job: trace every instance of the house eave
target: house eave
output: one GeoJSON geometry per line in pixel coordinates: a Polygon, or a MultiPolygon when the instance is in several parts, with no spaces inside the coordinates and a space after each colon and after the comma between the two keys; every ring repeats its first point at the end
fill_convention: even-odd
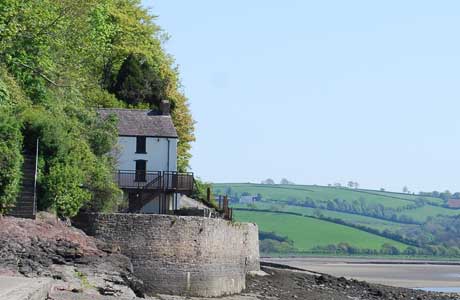
{"type": "Polygon", "coordinates": [[[178,136],[170,136],[154,135],[134,135],[122,134],[117,135],[120,137],[137,137],[139,136],[153,138],[163,138],[178,139],[178,136]]]}

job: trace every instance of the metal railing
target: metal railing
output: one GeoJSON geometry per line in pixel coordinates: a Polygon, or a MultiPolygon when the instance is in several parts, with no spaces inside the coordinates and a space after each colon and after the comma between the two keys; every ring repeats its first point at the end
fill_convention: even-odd
{"type": "Polygon", "coordinates": [[[185,173],[173,171],[145,171],[123,170],[119,170],[114,175],[114,179],[120,188],[125,189],[137,189],[152,190],[175,191],[181,193],[191,193],[194,188],[194,180],[193,173],[189,172],[185,173]]]}
{"type": "Polygon", "coordinates": [[[185,173],[183,173],[172,171],[167,171],[163,172],[163,185],[164,189],[169,190],[175,190],[179,192],[182,192],[193,191],[194,184],[194,180],[193,173],[189,172],[185,173]]]}
{"type": "Polygon", "coordinates": [[[120,170],[115,173],[114,179],[120,188],[142,188],[152,181],[156,179],[161,176],[161,171],[153,171],[155,172],[146,171],[122,170],[120,170]]]}

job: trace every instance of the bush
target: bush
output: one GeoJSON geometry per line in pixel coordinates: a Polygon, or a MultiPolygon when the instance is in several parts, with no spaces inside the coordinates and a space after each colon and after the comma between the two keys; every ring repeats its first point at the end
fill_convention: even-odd
{"type": "Polygon", "coordinates": [[[13,207],[19,192],[21,175],[21,169],[23,158],[21,153],[22,147],[22,136],[20,130],[20,123],[5,109],[0,109],[0,215],[5,213],[13,207]]]}
{"type": "Polygon", "coordinates": [[[205,204],[209,207],[213,208],[217,210],[218,208],[218,204],[215,199],[212,190],[212,184],[203,181],[199,178],[195,178],[195,185],[192,197],[193,198],[205,204]],[[210,194],[211,198],[209,203],[207,200],[207,190],[210,189],[210,194]]]}
{"type": "Polygon", "coordinates": [[[45,181],[48,188],[48,199],[51,205],[59,216],[64,216],[71,217],[77,214],[81,206],[91,199],[91,195],[88,191],[84,190],[82,185],[83,179],[83,174],[78,166],[70,166],[72,165],[58,163],[52,167],[45,181]]]}
{"type": "Polygon", "coordinates": [[[261,253],[290,253],[297,252],[297,250],[293,245],[292,243],[286,242],[282,242],[275,240],[269,239],[265,239],[260,241],[259,248],[261,253]]]}
{"type": "Polygon", "coordinates": [[[262,240],[269,239],[281,242],[287,242],[292,244],[294,242],[291,240],[289,240],[287,236],[282,236],[278,235],[274,232],[271,232],[259,231],[259,240],[262,240]]]}

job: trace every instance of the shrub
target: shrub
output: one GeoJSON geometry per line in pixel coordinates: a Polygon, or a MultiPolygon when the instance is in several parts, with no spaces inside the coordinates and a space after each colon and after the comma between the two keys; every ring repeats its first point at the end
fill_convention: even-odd
{"type": "Polygon", "coordinates": [[[81,206],[91,199],[91,195],[88,191],[84,190],[82,185],[83,179],[83,175],[81,170],[78,166],[74,166],[67,164],[58,163],[51,168],[45,182],[47,184],[49,196],[48,198],[57,215],[62,216],[67,216],[71,217],[77,214],[81,206]]]}
{"type": "Polygon", "coordinates": [[[17,119],[12,117],[6,109],[0,109],[0,215],[3,214],[13,207],[20,188],[21,170],[23,159],[21,154],[22,146],[22,136],[20,130],[20,124],[17,119]]]}
{"type": "Polygon", "coordinates": [[[259,246],[260,252],[265,253],[291,253],[299,251],[294,247],[292,243],[286,242],[281,242],[276,240],[268,239],[263,239],[265,240],[261,240],[259,246]]]}

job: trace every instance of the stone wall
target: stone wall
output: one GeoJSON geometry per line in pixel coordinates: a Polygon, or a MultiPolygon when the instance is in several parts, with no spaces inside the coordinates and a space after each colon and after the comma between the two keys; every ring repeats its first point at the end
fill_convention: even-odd
{"type": "Polygon", "coordinates": [[[136,276],[143,280],[146,285],[148,294],[160,293],[193,296],[212,297],[241,292],[245,287],[245,276],[248,271],[259,270],[259,250],[257,225],[248,223],[234,223],[220,219],[213,219],[198,217],[137,214],[88,214],[80,217],[76,220],[76,225],[83,229],[89,234],[104,240],[121,249],[122,253],[131,258],[136,276]]]}

